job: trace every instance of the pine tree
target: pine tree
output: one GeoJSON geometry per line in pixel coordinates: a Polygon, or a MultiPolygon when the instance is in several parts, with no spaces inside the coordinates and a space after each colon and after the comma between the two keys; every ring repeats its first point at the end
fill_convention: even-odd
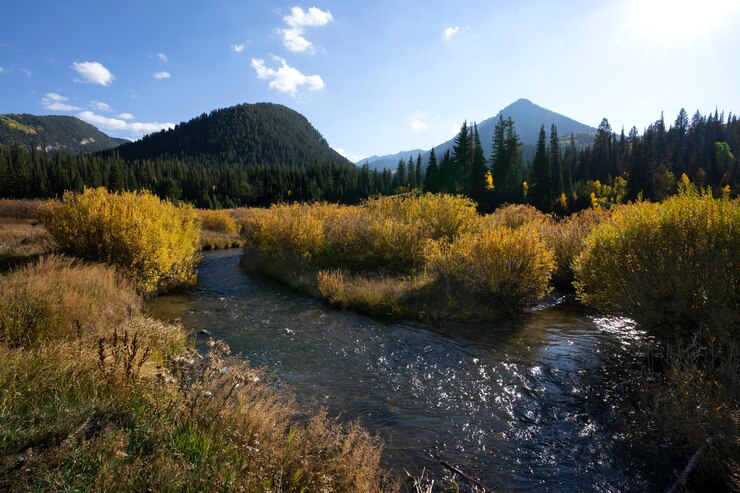
{"type": "Polygon", "coordinates": [[[430,192],[435,193],[439,192],[439,169],[437,165],[435,150],[432,148],[429,155],[424,182],[424,190],[430,192]]]}
{"type": "Polygon", "coordinates": [[[471,133],[466,121],[464,121],[457,136],[454,141],[452,149],[452,154],[454,169],[454,181],[453,190],[457,193],[461,193],[465,194],[469,193],[468,187],[473,155],[472,151],[473,147],[472,144],[471,133]]]}
{"type": "Polygon", "coordinates": [[[549,158],[546,146],[546,134],[543,124],[540,129],[535,155],[532,162],[528,192],[528,201],[537,208],[543,211],[549,211],[552,198],[552,176],[549,158]]]}
{"type": "Polygon", "coordinates": [[[549,153],[550,161],[550,166],[552,177],[552,198],[556,200],[565,192],[565,183],[563,168],[563,163],[560,148],[560,144],[556,125],[552,123],[551,128],[549,153]]]}
{"type": "Polygon", "coordinates": [[[421,154],[419,153],[416,160],[415,177],[415,188],[421,189],[423,182],[423,170],[421,154]]]}
{"type": "Polygon", "coordinates": [[[470,172],[468,188],[470,197],[478,204],[480,210],[487,210],[490,206],[488,198],[488,191],[486,187],[486,175],[488,171],[484,153],[476,124],[474,122],[472,135],[473,139],[473,155],[470,172]]]}

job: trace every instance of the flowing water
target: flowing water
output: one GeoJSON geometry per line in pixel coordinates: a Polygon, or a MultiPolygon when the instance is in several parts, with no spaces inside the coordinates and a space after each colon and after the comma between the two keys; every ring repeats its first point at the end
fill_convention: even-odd
{"type": "Polygon", "coordinates": [[[239,268],[239,250],[208,253],[200,266],[198,286],[188,292],[155,299],[149,310],[161,319],[177,319],[194,331],[205,329],[255,365],[266,367],[295,390],[299,403],[326,407],[330,414],[355,419],[384,439],[386,465],[400,473],[405,468],[417,476],[425,467],[435,478],[444,474],[440,460],[454,465],[495,491],[643,491],[657,488],[655,471],[629,461],[619,408],[628,384],[626,369],[642,355],[648,338],[627,319],[608,318],[565,303],[552,303],[507,322],[473,326],[445,325],[431,327],[416,323],[382,322],[347,311],[338,310],[266,278],[239,268]]]}

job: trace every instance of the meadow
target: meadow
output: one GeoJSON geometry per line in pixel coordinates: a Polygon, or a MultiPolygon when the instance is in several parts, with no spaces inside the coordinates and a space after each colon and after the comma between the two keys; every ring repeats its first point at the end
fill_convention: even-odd
{"type": "Polygon", "coordinates": [[[211,339],[204,350],[196,350],[185,328],[152,320],[142,311],[142,297],[192,282],[200,227],[191,208],[173,206],[145,193],[110,194],[98,188],[79,195],[66,195],[61,203],[42,204],[36,213],[56,241],[55,251],[77,252],[79,259],[55,253],[27,263],[0,277],[4,302],[0,308],[0,488],[4,491],[338,491],[378,491],[395,489],[380,465],[382,444],[356,424],[327,417],[323,411],[297,407],[292,396],[268,374],[230,355],[227,345],[211,339]]]}
{"type": "Polygon", "coordinates": [[[714,197],[683,182],[681,193],[660,203],[639,202],[608,208],[596,207],[565,218],[542,213],[527,205],[504,206],[485,216],[477,214],[475,203],[465,197],[429,194],[371,199],[355,207],[324,203],[276,205],[268,209],[202,211],[165,202],[146,192],[113,194],[93,188],[55,202],[7,201],[0,202],[2,258],[12,269],[0,278],[4,300],[0,313],[0,486],[11,491],[77,489],[207,489],[299,491],[377,491],[396,488],[381,467],[382,444],[354,423],[331,419],[321,412],[302,409],[267,374],[233,358],[225,344],[211,340],[207,350],[195,351],[185,328],[151,320],[142,312],[142,298],[193,283],[200,250],[244,245],[242,264],[336,305],[381,318],[468,322],[498,320],[531,308],[554,294],[565,294],[604,313],[630,317],[658,337],[657,364],[638,368],[643,385],[635,391],[635,426],[629,432],[637,448],[648,450],[659,442],[681,456],[690,456],[710,436],[713,440],[695,477],[729,487],[739,484],[736,472],[740,361],[737,350],[740,317],[740,201],[714,197]]]}

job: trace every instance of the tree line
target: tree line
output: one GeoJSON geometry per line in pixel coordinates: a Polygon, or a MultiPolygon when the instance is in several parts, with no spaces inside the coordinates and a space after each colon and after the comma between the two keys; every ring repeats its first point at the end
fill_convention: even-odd
{"type": "MultiPolygon", "coordinates": [[[[543,125],[540,130],[532,162],[524,163],[522,157],[522,145],[512,120],[501,117],[496,125],[491,144],[491,159],[485,159],[476,124],[463,123],[451,150],[446,151],[439,161],[433,148],[430,153],[422,186],[426,191],[463,194],[475,200],[481,210],[491,210],[504,203],[529,203],[546,212],[569,213],[598,203],[606,204],[638,199],[661,200],[675,193],[683,174],[700,187],[711,187],[715,194],[740,195],[740,123],[736,115],[712,114],[704,117],[698,110],[690,120],[685,110],[681,109],[673,124],[667,128],[663,115],[640,135],[634,126],[626,136],[623,129],[618,136],[605,118],[601,121],[591,145],[579,148],[572,133],[562,141],[554,124],[550,127],[549,138],[543,125]]],[[[402,176],[403,162],[399,162],[396,176],[402,176]]],[[[414,187],[409,177],[403,185],[414,187]]],[[[410,176],[411,159],[406,167],[410,171],[403,176],[410,176]]]]}
{"type": "Polygon", "coordinates": [[[513,120],[499,118],[490,144],[481,142],[476,124],[463,123],[451,149],[438,157],[432,149],[425,163],[420,156],[399,162],[395,170],[374,171],[367,164],[357,168],[339,160],[329,159],[304,165],[269,163],[248,163],[205,154],[176,157],[169,156],[125,158],[115,151],[102,154],[54,155],[16,143],[0,147],[0,198],[45,198],[61,196],[65,190],[81,191],[85,187],[105,187],[113,191],[148,189],[163,198],[175,201],[183,200],[203,208],[263,206],[281,202],[304,201],[326,201],[352,204],[374,195],[387,195],[415,190],[465,195],[476,201],[482,211],[489,211],[504,203],[529,203],[546,212],[569,213],[597,204],[615,203],[638,198],[660,200],[674,193],[684,174],[699,187],[710,187],[718,194],[740,195],[740,123],[735,115],[711,114],[704,116],[697,111],[690,119],[683,108],[668,129],[662,115],[640,135],[634,126],[628,133],[615,134],[606,118],[601,122],[590,146],[578,148],[573,135],[561,139],[554,124],[548,130],[541,128],[533,159],[526,164],[522,157],[522,145],[513,120]],[[486,159],[483,145],[490,145],[490,159],[486,159]]]}

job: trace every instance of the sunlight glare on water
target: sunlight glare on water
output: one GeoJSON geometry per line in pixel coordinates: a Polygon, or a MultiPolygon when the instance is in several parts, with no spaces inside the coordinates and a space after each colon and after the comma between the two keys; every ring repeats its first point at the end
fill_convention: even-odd
{"type": "Polygon", "coordinates": [[[424,468],[437,478],[446,474],[439,461],[451,462],[493,489],[510,491],[640,491],[648,489],[650,477],[626,462],[616,410],[625,367],[634,360],[636,349],[649,338],[630,319],[593,316],[578,307],[552,304],[503,323],[476,326],[448,325],[429,327],[415,323],[384,323],[346,311],[337,310],[267,279],[249,273],[238,267],[238,252],[210,253],[199,269],[199,284],[193,292],[157,298],[150,309],[159,317],[180,320],[194,331],[205,329],[231,346],[233,352],[271,371],[295,390],[299,404],[324,407],[332,414],[359,421],[373,433],[379,433],[386,443],[385,460],[390,468],[420,472],[424,468]]]}

